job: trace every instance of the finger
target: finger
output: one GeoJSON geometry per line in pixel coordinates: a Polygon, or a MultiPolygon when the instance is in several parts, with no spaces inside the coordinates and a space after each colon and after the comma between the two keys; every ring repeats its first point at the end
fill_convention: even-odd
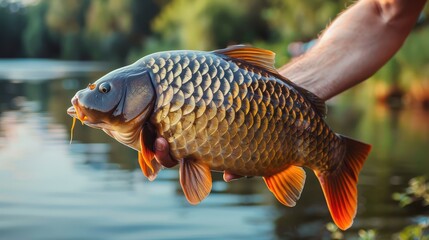
{"type": "Polygon", "coordinates": [[[169,168],[173,167],[178,164],[178,161],[175,160],[171,158],[169,149],[169,145],[167,141],[163,138],[157,138],[155,141],[154,145],[155,153],[155,159],[162,165],[167,168],[169,168]]]}
{"type": "Polygon", "coordinates": [[[244,176],[234,174],[226,171],[224,171],[223,178],[225,182],[230,182],[230,181],[238,179],[243,177],[244,176]]]}

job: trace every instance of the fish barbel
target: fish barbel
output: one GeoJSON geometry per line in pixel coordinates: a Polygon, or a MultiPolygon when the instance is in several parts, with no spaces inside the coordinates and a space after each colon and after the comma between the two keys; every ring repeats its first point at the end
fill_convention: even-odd
{"type": "Polygon", "coordinates": [[[331,215],[338,228],[346,229],[351,226],[357,207],[357,186],[358,175],[370,151],[371,146],[333,132],[325,122],[326,110],[323,100],[280,75],[274,68],[274,52],[242,45],[237,45],[211,52],[195,51],[170,51],[151,54],[128,66],[113,71],[77,93],[72,100],[73,106],[68,109],[68,113],[88,126],[100,129],[120,142],[138,151],[138,159],[143,173],[151,180],[155,179],[162,166],[154,159],[153,145],[157,135],[169,141],[171,156],[180,162],[180,182],[187,200],[192,204],[197,204],[209,194],[212,186],[211,171],[223,171],[242,176],[262,176],[268,188],[283,205],[294,206],[301,195],[306,177],[303,167],[312,168],[319,180],[331,215]]]}

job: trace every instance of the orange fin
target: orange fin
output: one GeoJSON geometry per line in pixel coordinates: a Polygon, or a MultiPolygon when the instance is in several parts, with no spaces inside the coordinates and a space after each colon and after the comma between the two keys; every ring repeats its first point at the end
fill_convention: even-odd
{"type": "Polygon", "coordinates": [[[271,176],[267,177],[263,177],[266,184],[269,189],[281,203],[289,207],[292,207],[296,205],[296,201],[300,198],[301,193],[303,189],[306,177],[305,171],[301,167],[295,166],[290,166],[285,170],[281,172],[271,176]]]}
{"type": "Polygon", "coordinates": [[[366,144],[343,136],[341,136],[345,142],[346,146],[346,153],[344,159],[341,164],[341,166],[332,172],[319,172],[315,171],[316,175],[317,175],[327,202],[328,208],[335,223],[340,229],[345,230],[351,226],[357,210],[357,187],[358,175],[371,149],[371,145],[366,144]]]}
{"type": "Polygon", "coordinates": [[[195,205],[201,202],[205,198],[207,197],[211,190],[212,186],[212,179],[210,170],[208,165],[196,161],[190,160],[180,160],[180,183],[182,187],[184,193],[189,203],[195,205]]]}
{"type": "Polygon", "coordinates": [[[258,48],[253,47],[248,45],[233,45],[226,48],[213,51],[213,53],[223,55],[235,59],[241,60],[246,62],[251,65],[261,68],[271,73],[277,77],[281,80],[292,86],[307,98],[312,104],[316,111],[321,117],[325,117],[327,113],[327,109],[324,101],[316,95],[309,91],[295,84],[285,77],[278,73],[274,65],[275,61],[275,53],[269,50],[258,48]]]}
{"type": "Polygon", "coordinates": [[[156,179],[158,173],[162,167],[152,156],[152,160],[148,161],[145,159],[149,159],[151,158],[147,156],[149,155],[145,155],[141,152],[139,152],[138,157],[139,164],[141,169],[143,173],[148,179],[150,181],[152,181],[156,179]]]}
{"type": "Polygon", "coordinates": [[[231,58],[236,59],[242,60],[248,63],[253,65],[264,69],[274,73],[278,73],[274,66],[275,60],[275,53],[269,50],[254,47],[246,45],[233,45],[226,48],[213,51],[213,53],[227,56],[231,58]]]}
{"type": "Polygon", "coordinates": [[[162,167],[154,158],[154,154],[153,149],[147,146],[153,146],[154,140],[155,142],[155,137],[154,133],[146,123],[143,127],[140,133],[140,150],[138,156],[138,160],[142,171],[145,176],[151,181],[152,181],[156,178],[157,174],[162,167]]]}

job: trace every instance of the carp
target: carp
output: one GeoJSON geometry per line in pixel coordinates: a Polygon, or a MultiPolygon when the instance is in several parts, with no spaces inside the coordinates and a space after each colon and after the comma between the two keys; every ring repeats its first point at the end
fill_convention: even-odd
{"type": "Polygon", "coordinates": [[[292,207],[301,196],[306,176],[303,166],[313,170],[320,182],[331,215],[338,228],[345,230],[351,226],[357,210],[357,183],[359,173],[370,151],[371,146],[336,133],[325,123],[326,107],[323,101],[314,94],[298,86],[278,73],[274,67],[274,52],[243,45],[237,45],[209,52],[187,50],[159,52],[144,57],[128,66],[112,71],[76,94],[71,101],[73,106],[68,109],[68,114],[88,126],[102,130],[121,143],[138,151],[138,159],[142,172],[152,182],[162,167],[154,158],[153,144],[157,137],[164,137],[170,145],[170,155],[179,162],[180,183],[186,198],[192,204],[197,204],[210,194],[212,184],[211,171],[223,171],[242,176],[262,176],[268,188],[282,204],[292,207]]]}

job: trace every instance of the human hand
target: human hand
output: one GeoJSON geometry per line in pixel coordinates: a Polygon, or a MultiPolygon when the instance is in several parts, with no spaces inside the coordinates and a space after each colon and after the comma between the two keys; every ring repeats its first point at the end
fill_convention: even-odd
{"type": "Polygon", "coordinates": [[[178,161],[172,158],[170,154],[168,141],[167,142],[164,138],[160,137],[156,139],[154,144],[155,156],[156,161],[157,161],[163,166],[167,168],[171,168],[177,165],[178,161]]]}

